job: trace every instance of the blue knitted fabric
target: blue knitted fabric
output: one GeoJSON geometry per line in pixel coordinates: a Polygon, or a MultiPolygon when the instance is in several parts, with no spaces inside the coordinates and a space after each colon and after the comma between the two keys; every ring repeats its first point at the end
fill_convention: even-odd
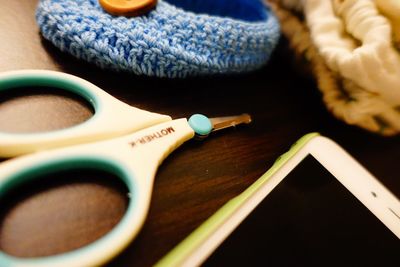
{"type": "Polygon", "coordinates": [[[40,0],[37,10],[36,18],[43,36],[60,49],[69,53],[78,58],[95,64],[105,69],[122,70],[144,75],[163,77],[185,77],[191,75],[203,75],[219,73],[234,73],[248,71],[258,68],[267,62],[279,38],[279,26],[277,20],[268,7],[263,4],[261,0],[159,0],[155,9],[145,15],[129,18],[121,16],[113,16],[107,13],[102,9],[97,0],[40,0]]]}

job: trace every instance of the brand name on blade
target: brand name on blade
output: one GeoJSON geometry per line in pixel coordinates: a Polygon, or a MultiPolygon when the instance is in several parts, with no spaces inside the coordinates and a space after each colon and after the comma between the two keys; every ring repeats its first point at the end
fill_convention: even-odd
{"type": "Polygon", "coordinates": [[[133,147],[139,145],[143,145],[153,141],[154,140],[161,138],[175,132],[175,129],[172,127],[168,127],[159,131],[154,132],[154,133],[143,136],[130,143],[131,146],[133,147]]]}

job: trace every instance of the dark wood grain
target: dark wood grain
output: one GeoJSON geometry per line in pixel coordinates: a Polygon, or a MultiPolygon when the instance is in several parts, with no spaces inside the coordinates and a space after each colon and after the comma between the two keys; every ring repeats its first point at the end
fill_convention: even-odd
{"type": "MultiPolygon", "coordinates": [[[[34,13],[37,0],[15,1],[0,0],[0,71],[31,68],[56,70],[73,74],[88,80],[124,102],[140,108],[170,115],[175,118],[186,117],[194,113],[202,113],[212,116],[239,114],[246,112],[253,116],[253,124],[228,130],[212,135],[202,142],[189,141],[168,157],[160,167],[155,182],[150,210],[145,225],[136,239],[123,253],[110,262],[108,266],[150,266],[159,259],[227,201],[241,192],[269,168],[278,156],[288,150],[291,144],[306,133],[317,131],[337,141],[374,174],[399,197],[400,193],[399,165],[400,151],[400,137],[384,138],[344,124],[331,116],[326,110],[317,89],[312,81],[297,74],[291,64],[291,58],[283,39],[270,63],[259,71],[241,75],[169,80],[136,76],[125,73],[118,73],[102,70],[63,53],[41,38],[34,20],[34,13]]],[[[67,231],[76,240],[69,248],[77,247],[106,233],[120,217],[121,213],[103,213],[101,200],[103,195],[123,211],[124,190],[103,184],[100,175],[82,183],[74,181],[48,185],[35,193],[21,193],[23,197],[16,197],[16,201],[3,207],[2,227],[0,231],[0,244],[2,249],[18,255],[39,255],[57,253],[65,249],[53,245],[55,241],[60,242],[60,233],[51,234],[50,229],[34,240],[41,240],[40,248],[33,242],[21,248],[16,241],[27,228],[42,225],[44,230],[49,223],[67,231]],[[79,238],[81,229],[78,224],[66,224],[64,219],[77,220],[80,214],[87,212],[74,203],[74,210],[62,208],[67,204],[63,200],[76,196],[75,202],[93,203],[92,214],[103,214],[99,220],[79,238]],[[54,207],[60,207],[55,216],[36,216],[54,211],[54,207]],[[34,224],[24,218],[35,218],[34,224]],[[47,202],[48,198],[52,199],[51,208],[47,202]],[[36,203],[33,210],[29,203],[36,203]]],[[[90,220],[91,216],[84,216],[84,220],[90,220]]]]}

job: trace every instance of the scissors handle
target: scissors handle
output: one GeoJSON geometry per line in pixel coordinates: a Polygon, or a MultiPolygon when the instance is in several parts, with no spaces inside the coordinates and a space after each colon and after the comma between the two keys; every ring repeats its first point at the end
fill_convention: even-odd
{"type": "Polygon", "coordinates": [[[37,181],[43,176],[66,170],[88,168],[108,172],[117,176],[126,184],[131,196],[126,213],[116,227],[99,239],[87,246],[66,253],[40,258],[19,258],[0,252],[0,266],[24,266],[28,267],[45,266],[95,266],[105,263],[126,247],[137,234],[143,224],[149,207],[154,177],[158,167],[166,156],[183,143],[194,136],[194,131],[189,125],[186,119],[179,119],[163,123],[120,138],[36,153],[9,160],[0,165],[0,198],[4,198],[8,191],[24,183],[37,181]]]}
{"type": "Polygon", "coordinates": [[[65,129],[50,132],[23,134],[0,132],[0,157],[9,157],[16,156],[48,149],[102,140],[113,137],[125,135],[159,123],[171,120],[170,116],[155,113],[133,107],[126,104],[110,95],[93,84],[85,80],[75,76],[59,72],[43,70],[23,70],[6,72],[0,74],[0,94],[6,94],[7,92],[16,88],[27,87],[50,87],[71,92],[84,98],[87,102],[93,106],[94,114],[90,119],[78,125],[65,129]]]}

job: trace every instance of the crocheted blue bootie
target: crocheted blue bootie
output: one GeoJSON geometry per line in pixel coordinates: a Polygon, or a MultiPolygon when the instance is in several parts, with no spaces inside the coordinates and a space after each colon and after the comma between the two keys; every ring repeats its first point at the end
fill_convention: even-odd
{"type": "Polygon", "coordinates": [[[129,18],[121,16],[113,16],[105,12],[96,0],[40,0],[37,10],[36,18],[43,36],[63,51],[67,51],[75,57],[91,62],[101,67],[132,72],[151,76],[168,77],[185,77],[189,75],[199,75],[221,73],[234,73],[248,71],[258,68],[267,62],[279,38],[279,26],[277,20],[268,7],[263,4],[261,0],[159,0],[155,9],[145,15],[129,18]]]}

